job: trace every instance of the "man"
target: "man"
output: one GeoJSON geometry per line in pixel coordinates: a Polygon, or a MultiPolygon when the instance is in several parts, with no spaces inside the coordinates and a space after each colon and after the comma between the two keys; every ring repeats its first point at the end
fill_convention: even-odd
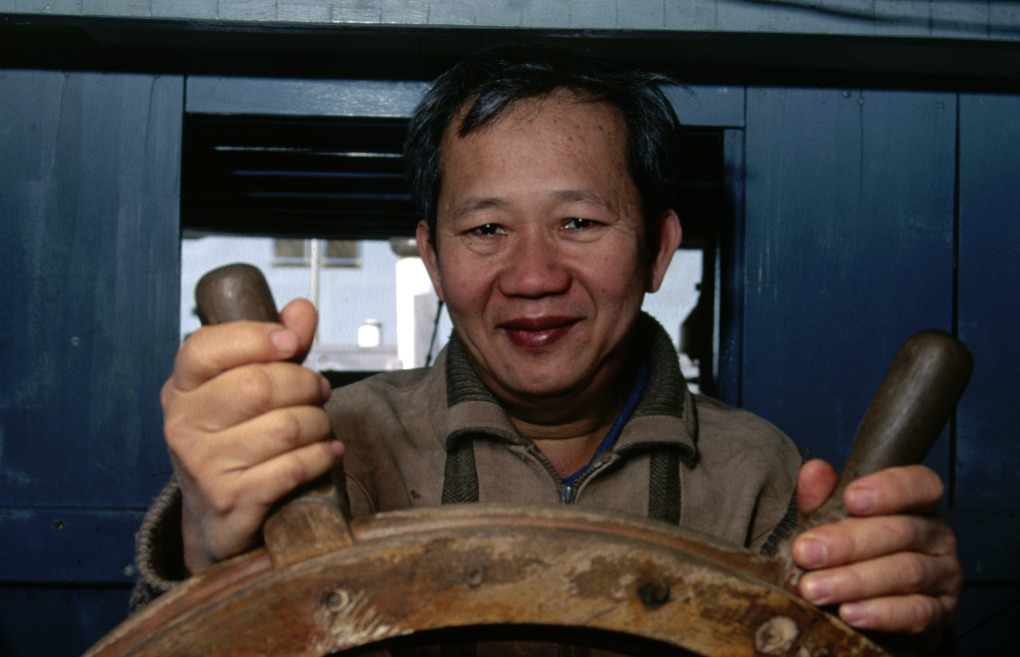
{"type": "MultiPolygon", "coordinates": [[[[296,486],[327,473],[343,458],[354,515],[455,502],[572,503],[648,515],[768,552],[789,527],[797,512],[818,506],[835,484],[835,474],[827,464],[803,459],[787,438],[758,417],[688,393],[665,331],[640,311],[644,293],[657,291],[683,233],[675,208],[676,117],[652,78],[620,72],[566,52],[507,47],[480,54],[442,76],[419,106],[410,128],[406,156],[411,185],[424,217],[417,230],[418,248],[456,327],[450,343],[431,369],[384,374],[332,393],[322,377],[289,362],[308,351],[317,320],[309,303],[295,300],[281,312],[282,325],[243,322],[204,328],[185,341],[162,395],[166,438],[177,475],[143,526],[139,563],[144,598],[253,545],[268,509],[296,486]]],[[[851,485],[844,499],[854,518],[805,533],[794,545],[795,560],[809,571],[800,584],[803,595],[818,604],[838,604],[842,618],[857,628],[906,633],[932,645],[951,622],[962,582],[953,534],[932,515],[942,494],[941,481],[924,467],[884,471],[851,485]]]]}

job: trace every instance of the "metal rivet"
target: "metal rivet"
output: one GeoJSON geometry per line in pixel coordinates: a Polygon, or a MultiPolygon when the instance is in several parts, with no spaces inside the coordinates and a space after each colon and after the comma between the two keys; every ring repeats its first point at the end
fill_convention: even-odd
{"type": "Polygon", "coordinates": [[[638,593],[642,602],[646,607],[653,608],[660,607],[665,604],[670,600],[670,588],[668,583],[660,581],[647,582],[638,588],[638,593]]]}
{"type": "Polygon", "coordinates": [[[351,597],[348,592],[343,590],[332,591],[326,598],[325,605],[330,611],[336,612],[341,610],[347,606],[351,597]]]}
{"type": "Polygon", "coordinates": [[[789,651],[800,634],[796,623],[792,618],[785,616],[776,616],[763,623],[756,632],[755,641],[756,650],[760,653],[768,655],[780,655],[789,651]]]}
{"type": "Polygon", "coordinates": [[[481,567],[472,567],[467,573],[466,580],[468,585],[473,588],[480,586],[484,579],[484,573],[481,567]]]}

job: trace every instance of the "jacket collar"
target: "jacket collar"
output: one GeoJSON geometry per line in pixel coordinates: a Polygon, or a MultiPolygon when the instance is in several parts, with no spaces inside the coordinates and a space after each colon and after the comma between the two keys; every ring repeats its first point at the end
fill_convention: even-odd
{"type": "MultiPolygon", "coordinates": [[[[659,446],[674,445],[679,448],[682,461],[691,468],[697,460],[697,420],[692,397],[681,372],[675,349],[667,333],[652,317],[642,313],[639,317],[632,339],[636,348],[632,352],[635,359],[643,358],[649,365],[648,385],[630,421],[624,429],[613,451],[618,452],[642,451],[659,446]]],[[[513,444],[525,445],[529,442],[517,434],[505,412],[489,389],[483,384],[469,361],[466,346],[454,332],[430,373],[435,394],[430,396],[435,402],[430,410],[433,424],[444,440],[447,451],[460,440],[468,436],[489,438],[513,444]]]]}

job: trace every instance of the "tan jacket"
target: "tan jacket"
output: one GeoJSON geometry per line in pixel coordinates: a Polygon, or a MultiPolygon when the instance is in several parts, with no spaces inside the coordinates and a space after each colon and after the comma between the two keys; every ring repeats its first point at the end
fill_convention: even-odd
{"type": "MultiPolygon", "coordinates": [[[[675,351],[665,331],[649,317],[642,316],[634,342],[649,366],[647,389],[614,447],[599,458],[573,492],[573,504],[674,519],[681,525],[749,548],[768,551],[795,520],[794,490],[802,455],[787,437],[769,423],[752,414],[688,392],[675,351]]],[[[438,506],[445,500],[538,504],[560,504],[563,492],[553,468],[534,445],[516,434],[503,410],[471,369],[462,343],[455,336],[432,368],[384,373],[336,391],[326,407],[337,437],[346,444],[344,468],[354,516],[398,509],[438,506]]],[[[138,562],[140,581],[132,605],[134,609],[173,586],[182,576],[179,491],[172,481],[148,514],[139,536],[138,562]]]]}
{"type": "MultiPolygon", "coordinates": [[[[575,505],[649,515],[653,455],[663,451],[677,453],[679,524],[756,550],[763,547],[774,530],[787,518],[802,457],[790,440],[771,424],[747,412],[689,393],[674,349],[666,333],[650,318],[643,316],[635,343],[648,344],[649,379],[645,393],[613,449],[601,455],[573,492],[575,505]]],[[[464,346],[455,336],[432,368],[379,375],[335,393],[327,408],[338,438],[346,444],[345,466],[354,515],[441,504],[450,466],[448,457],[459,443],[471,443],[477,474],[477,501],[528,504],[556,504],[561,502],[560,480],[540,450],[516,433],[505,413],[468,364],[464,346]]]]}

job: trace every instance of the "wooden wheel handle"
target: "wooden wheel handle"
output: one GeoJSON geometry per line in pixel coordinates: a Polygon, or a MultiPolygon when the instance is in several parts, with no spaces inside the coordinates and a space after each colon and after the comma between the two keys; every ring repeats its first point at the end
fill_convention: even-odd
{"type": "MultiPolygon", "coordinates": [[[[265,528],[266,546],[222,563],[184,583],[118,627],[88,652],[87,657],[199,655],[322,655],[392,641],[466,629],[488,638],[515,636],[519,628],[598,631],[599,641],[670,651],[680,648],[711,657],[763,655],[811,656],[886,655],[878,645],[792,592],[798,573],[787,555],[772,560],[694,532],[633,516],[560,507],[540,508],[470,505],[392,512],[349,521],[337,506],[307,495],[289,503],[278,513],[301,538],[297,546],[291,533],[265,528]]],[[[853,478],[887,467],[919,461],[946,422],[968,379],[972,361],[965,348],[945,333],[925,331],[908,341],[885,378],[861,426],[838,492],[853,478]]],[[[846,515],[839,499],[833,499],[795,531],[846,515]]]]}

